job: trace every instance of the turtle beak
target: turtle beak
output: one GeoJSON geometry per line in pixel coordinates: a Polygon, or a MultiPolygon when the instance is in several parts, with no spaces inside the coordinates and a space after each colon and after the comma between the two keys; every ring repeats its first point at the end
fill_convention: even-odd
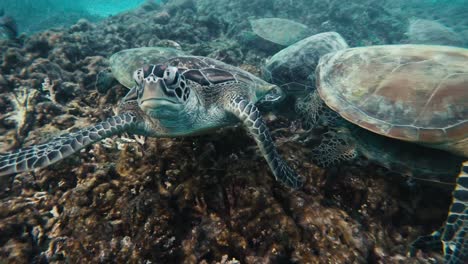
{"type": "Polygon", "coordinates": [[[145,80],[142,84],[143,86],[142,93],[139,99],[140,105],[143,110],[148,109],[152,109],[166,105],[177,104],[176,98],[169,92],[163,79],[156,78],[156,80],[148,81],[145,80]]]}

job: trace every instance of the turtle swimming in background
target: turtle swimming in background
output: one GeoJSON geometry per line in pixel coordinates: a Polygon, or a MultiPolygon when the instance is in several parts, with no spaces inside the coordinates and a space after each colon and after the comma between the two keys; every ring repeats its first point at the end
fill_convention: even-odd
{"type": "MultiPolygon", "coordinates": [[[[332,128],[324,137],[321,143],[314,151],[314,158],[319,164],[326,166],[361,155],[386,167],[404,174],[416,175],[418,179],[440,182],[454,183],[459,166],[463,160],[468,159],[468,50],[454,47],[423,45],[384,45],[344,49],[322,56],[316,70],[316,91],[296,105],[298,110],[304,118],[314,124],[322,124],[332,128]]],[[[468,258],[468,248],[465,244],[468,226],[468,194],[466,177],[457,180],[453,198],[459,202],[453,204],[442,237],[446,261],[450,264],[468,258]]]]}
{"type": "Polygon", "coordinates": [[[7,15],[5,15],[4,9],[0,9],[0,36],[4,35],[7,38],[13,40],[17,38],[18,34],[18,30],[16,22],[13,18],[7,15]]]}
{"type": "Polygon", "coordinates": [[[250,20],[251,27],[254,33],[260,37],[271,42],[284,46],[288,46],[308,36],[312,35],[312,30],[305,25],[291,20],[279,18],[263,18],[259,19],[250,20]]]}
{"type": "Polygon", "coordinates": [[[208,133],[220,128],[235,125],[241,121],[256,142],[277,180],[290,187],[299,188],[303,181],[278,153],[275,145],[256,105],[260,101],[279,100],[282,95],[280,88],[238,68],[210,58],[194,56],[181,56],[169,59],[164,62],[140,68],[134,72],[133,79],[136,84],[123,99],[119,105],[118,114],[93,126],[59,136],[46,143],[24,148],[13,152],[0,155],[0,176],[45,167],[69,156],[87,146],[110,136],[125,132],[133,134],[154,137],[180,137],[208,133]]]}
{"type": "MultiPolygon", "coordinates": [[[[288,47],[281,50],[268,59],[262,69],[262,78],[268,82],[278,85],[285,93],[285,99],[273,109],[275,112],[283,115],[290,116],[294,109],[291,105],[295,105],[298,98],[302,98],[315,91],[315,70],[321,56],[325,54],[343,49],[348,48],[348,45],[342,36],[336,32],[324,32],[306,38],[299,41],[288,47]]],[[[292,113],[293,117],[297,113],[292,113]]]]}
{"type": "Polygon", "coordinates": [[[315,70],[320,58],[324,55],[328,53],[348,48],[348,45],[344,38],[337,32],[324,32],[306,38],[299,41],[288,47],[283,49],[272,56],[265,64],[262,68],[262,78],[268,82],[278,85],[287,93],[298,93],[302,95],[306,92],[310,93],[311,90],[315,89],[315,70]]]}

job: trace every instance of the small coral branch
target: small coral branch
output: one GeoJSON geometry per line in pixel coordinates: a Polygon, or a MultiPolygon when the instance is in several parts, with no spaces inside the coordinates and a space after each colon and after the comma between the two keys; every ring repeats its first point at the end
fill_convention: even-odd
{"type": "Polygon", "coordinates": [[[56,98],[56,94],[55,85],[51,83],[50,79],[47,76],[45,79],[44,77],[44,82],[40,85],[42,85],[42,90],[46,92],[48,92],[49,95],[46,97],[49,99],[53,102],[57,104],[56,98]]]}
{"type": "Polygon", "coordinates": [[[8,114],[7,115],[7,120],[15,121],[16,125],[16,144],[20,143],[22,138],[26,135],[29,129],[32,122],[28,122],[33,118],[34,110],[34,106],[39,93],[37,90],[24,87],[20,87],[15,93],[12,93],[8,96],[14,107],[14,111],[8,114]]]}
{"type": "Polygon", "coordinates": [[[105,148],[112,149],[116,149],[120,150],[124,149],[125,145],[131,143],[137,143],[141,145],[142,147],[145,143],[147,137],[143,136],[133,135],[133,139],[125,136],[117,137],[115,139],[111,138],[107,138],[101,141],[101,143],[105,148]]]}

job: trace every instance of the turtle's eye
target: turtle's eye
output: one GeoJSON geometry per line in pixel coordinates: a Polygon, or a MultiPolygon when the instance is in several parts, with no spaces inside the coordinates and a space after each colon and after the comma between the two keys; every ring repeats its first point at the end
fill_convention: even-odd
{"type": "Polygon", "coordinates": [[[178,68],[170,66],[166,68],[163,75],[163,78],[166,84],[169,86],[176,84],[178,82],[179,76],[178,68]]]}

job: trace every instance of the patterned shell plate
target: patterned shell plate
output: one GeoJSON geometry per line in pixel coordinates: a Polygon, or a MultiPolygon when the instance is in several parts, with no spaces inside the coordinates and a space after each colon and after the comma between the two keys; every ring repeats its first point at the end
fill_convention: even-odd
{"type": "Polygon", "coordinates": [[[178,67],[180,72],[188,79],[205,86],[230,81],[237,81],[245,84],[254,91],[258,98],[262,97],[275,86],[270,84],[250,73],[239,68],[211,58],[195,56],[181,56],[169,59],[163,63],[168,65],[178,67]]]}

